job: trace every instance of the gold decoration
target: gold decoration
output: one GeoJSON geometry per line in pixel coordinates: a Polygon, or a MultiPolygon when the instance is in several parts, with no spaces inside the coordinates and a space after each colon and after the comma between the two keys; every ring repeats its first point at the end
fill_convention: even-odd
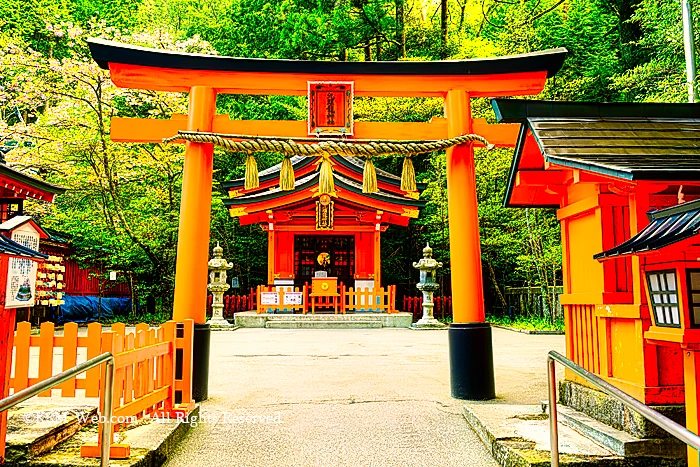
{"type": "Polygon", "coordinates": [[[233,208],[233,207],[228,209],[231,217],[239,217],[244,216],[248,214],[245,207],[239,207],[233,208]]]}
{"type": "Polygon", "coordinates": [[[319,200],[316,203],[316,230],[333,230],[334,216],[334,204],[329,195],[325,194],[320,196],[319,200]]]}
{"type": "Polygon", "coordinates": [[[248,154],[245,165],[245,179],[244,190],[250,190],[255,189],[259,187],[259,181],[257,163],[253,154],[248,154]]]}
{"type": "Polygon", "coordinates": [[[417,190],[415,171],[414,166],[412,160],[410,156],[405,156],[403,163],[401,179],[401,190],[407,192],[416,192],[417,190]]]}
{"type": "Polygon", "coordinates": [[[293,166],[291,160],[291,156],[285,155],[281,165],[280,176],[280,189],[283,191],[293,191],[295,187],[295,176],[293,166]]]}
{"type": "Polygon", "coordinates": [[[322,157],[320,162],[319,173],[319,194],[335,194],[335,189],[334,182],[332,165],[328,157],[322,157]]]}
{"type": "Polygon", "coordinates": [[[376,169],[374,165],[371,157],[367,157],[365,161],[363,173],[363,193],[374,193],[378,191],[376,169]]]}
{"type": "Polygon", "coordinates": [[[321,266],[325,267],[329,265],[330,263],[330,254],[326,252],[323,252],[318,255],[317,260],[318,264],[321,266]]]}

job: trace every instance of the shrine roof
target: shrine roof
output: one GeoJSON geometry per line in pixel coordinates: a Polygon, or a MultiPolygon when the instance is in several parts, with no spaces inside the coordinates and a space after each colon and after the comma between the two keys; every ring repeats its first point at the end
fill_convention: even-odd
{"type": "Polygon", "coordinates": [[[67,189],[46,182],[37,178],[32,177],[10,167],[4,163],[0,163],[0,187],[4,186],[20,194],[24,194],[30,197],[42,199],[46,201],[53,201],[54,195],[63,194],[67,189]],[[13,189],[12,182],[15,182],[22,187],[14,187],[18,189],[13,189]]]}
{"type": "MultiPolygon", "coordinates": [[[[318,184],[319,174],[317,170],[303,177],[295,179],[295,189],[292,191],[282,191],[279,186],[268,190],[264,190],[251,193],[236,197],[222,200],[227,207],[236,206],[242,206],[284,197],[301,190],[309,189],[318,184]]],[[[401,196],[381,190],[375,193],[362,193],[362,184],[334,172],[333,176],[336,185],[341,188],[346,189],[369,199],[374,199],[404,206],[419,207],[425,206],[426,202],[421,200],[401,196]]]]}
{"type": "Polygon", "coordinates": [[[0,254],[3,254],[15,257],[20,257],[35,260],[42,261],[48,258],[48,255],[47,255],[26,247],[0,234],[0,254]]]}
{"type": "Polygon", "coordinates": [[[554,76],[561,67],[567,53],[567,49],[559,48],[512,56],[459,60],[429,61],[410,61],[358,62],[324,61],[247,58],[167,51],[98,39],[88,39],[88,44],[93,58],[101,68],[108,69],[110,63],[173,69],[245,72],[258,72],[292,74],[302,73],[334,75],[486,75],[543,71],[547,71],[547,77],[554,76]]]}
{"type": "Polygon", "coordinates": [[[635,236],[615,247],[598,254],[594,255],[594,259],[602,259],[657,250],[696,235],[700,230],[700,199],[656,211],[650,212],[650,223],[635,236]]]}
{"type": "Polygon", "coordinates": [[[532,156],[526,169],[522,164],[522,157],[526,147],[530,143],[529,156],[539,150],[540,167],[535,168],[543,171],[545,162],[560,168],[578,169],[623,180],[668,181],[700,181],[700,106],[695,104],[615,103],[590,103],[493,99],[492,104],[499,123],[522,123],[521,130],[517,143],[504,203],[508,206],[521,205],[545,205],[530,198],[533,202],[512,201],[518,172],[534,168],[532,156]]]}
{"type": "MultiPolygon", "coordinates": [[[[364,160],[356,157],[332,156],[332,160],[351,169],[361,177],[364,169],[364,160]]],[[[272,180],[278,178],[281,168],[281,163],[277,164],[259,172],[259,180],[262,182],[272,180]]],[[[376,167],[377,179],[399,187],[402,179],[398,176],[390,173],[376,167]]],[[[302,168],[315,163],[316,158],[311,157],[293,156],[291,159],[292,164],[295,171],[302,168]]],[[[244,186],[245,178],[239,178],[233,180],[222,182],[222,188],[229,189],[240,188],[244,186]]],[[[424,183],[418,182],[417,187],[420,192],[428,186],[424,183]]]]}

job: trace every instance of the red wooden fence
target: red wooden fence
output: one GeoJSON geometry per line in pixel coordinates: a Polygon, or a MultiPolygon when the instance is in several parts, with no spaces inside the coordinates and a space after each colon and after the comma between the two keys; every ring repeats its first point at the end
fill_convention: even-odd
{"type": "MultiPolygon", "coordinates": [[[[434,305],[433,314],[436,319],[444,319],[448,317],[452,318],[452,300],[451,296],[438,296],[433,298],[434,305]]],[[[422,297],[412,297],[404,296],[403,301],[403,306],[402,311],[412,313],[414,322],[418,320],[422,317],[422,297]]]]}
{"type": "MultiPolygon", "coordinates": [[[[223,314],[225,319],[233,320],[233,314],[239,312],[255,310],[256,306],[257,296],[255,289],[251,288],[249,293],[246,295],[226,295],[223,297],[224,305],[224,310],[223,314]]],[[[211,307],[213,298],[210,294],[207,298],[207,315],[211,316],[212,311],[211,307]]]]}

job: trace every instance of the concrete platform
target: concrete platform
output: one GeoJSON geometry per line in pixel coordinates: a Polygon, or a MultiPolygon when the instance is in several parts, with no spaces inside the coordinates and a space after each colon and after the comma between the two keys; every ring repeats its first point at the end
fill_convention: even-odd
{"type": "Polygon", "coordinates": [[[349,313],[345,314],[321,313],[304,315],[300,314],[282,313],[277,314],[265,313],[258,314],[254,312],[240,312],[234,314],[234,322],[236,326],[244,328],[308,329],[359,329],[382,328],[410,328],[412,323],[412,314],[403,312],[393,313],[349,313]]]}
{"type": "MultiPolygon", "coordinates": [[[[178,443],[185,437],[192,426],[196,426],[199,415],[199,404],[190,414],[188,419],[179,420],[173,419],[142,419],[123,430],[115,434],[115,442],[125,444],[129,444],[131,449],[131,455],[128,459],[120,460],[111,460],[110,465],[122,467],[158,467],[164,464],[171,456],[178,443]]],[[[97,425],[93,424],[88,428],[83,429],[48,453],[29,459],[6,464],[10,466],[47,467],[67,467],[100,466],[100,459],[89,459],[80,457],[80,447],[87,442],[97,442],[97,425]]]]}
{"type": "MultiPolygon", "coordinates": [[[[523,405],[492,403],[469,403],[464,406],[463,415],[498,463],[504,467],[537,467],[549,465],[551,461],[551,451],[548,414],[542,412],[542,407],[538,405],[523,405]]],[[[656,440],[648,444],[623,432],[605,431],[605,439],[601,438],[593,440],[578,431],[582,426],[576,425],[575,429],[559,420],[559,439],[560,465],[633,467],[679,467],[687,465],[684,458],[667,458],[658,456],[664,454],[664,440],[656,440]],[[629,451],[632,456],[623,456],[619,454],[620,449],[629,451]]],[[[564,409],[561,413],[562,416],[574,417],[573,411],[564,409]]],[[[677,454],[676,446],[671,446],[672,454],[677,454]]]]}

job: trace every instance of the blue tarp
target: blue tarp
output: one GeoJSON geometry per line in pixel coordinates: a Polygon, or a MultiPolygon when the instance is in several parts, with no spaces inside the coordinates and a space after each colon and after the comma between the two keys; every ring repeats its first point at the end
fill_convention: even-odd
{"type": "Polygon", "coordinates": [[[110,319],[121,316],[127,316],[131,311],[131,298],[127,297],[120,297],[100,298],[92,296],[74,296],[64,295],[65,304],[61,305],[58,320],[59,324],[70,322],[84,323],[95,321],[101,319],[110,319]]]}

